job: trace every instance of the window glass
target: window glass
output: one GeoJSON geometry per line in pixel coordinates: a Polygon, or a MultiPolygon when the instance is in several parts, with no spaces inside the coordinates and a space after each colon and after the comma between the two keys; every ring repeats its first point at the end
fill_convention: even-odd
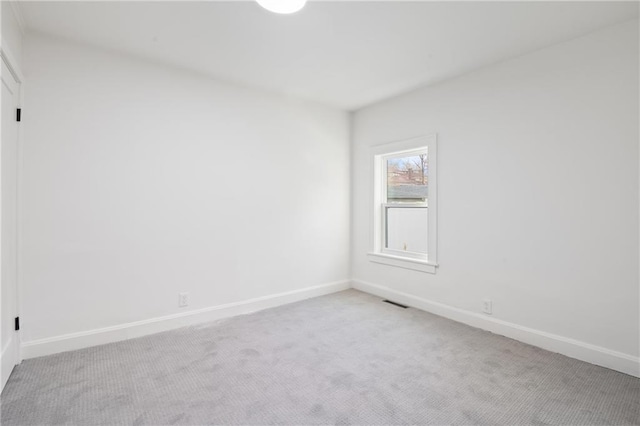
{"type": "Polygon", "coordinates": [[[428,212],[426,207],[418,207],[386,206],[386,237],[385,239],[386,249],[408,253],[427,254],[427,236],[428,212]]]}
{"type": "Polygon", "coordinates": [[[387,203],[422,202],[426,202],[428,197],[428,156],[426,152],[404,157],[387,158],[386,162],[387,190],[387,203]]]}

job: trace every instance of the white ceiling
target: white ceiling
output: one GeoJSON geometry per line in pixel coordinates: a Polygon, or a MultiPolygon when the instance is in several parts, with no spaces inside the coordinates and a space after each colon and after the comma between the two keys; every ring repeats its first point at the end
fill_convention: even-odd
{"type": "Polygon", "coordinates": [[[49,2],[20,2],[28,29],[164,62],[204,73],[221,80],[314,100],[350,110],[493,63],[582,35],[606,26],[638,17],[638,2],[415,2],[311,1],[301,12],[291,15],[277,15],[266,11],[252,1],[208,2],[88,2],[49,2]]]}

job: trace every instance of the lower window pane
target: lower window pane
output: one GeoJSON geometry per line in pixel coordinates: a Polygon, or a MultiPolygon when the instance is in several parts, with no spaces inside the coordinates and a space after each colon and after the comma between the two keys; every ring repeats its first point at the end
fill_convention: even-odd
{"type": "Polygon", "coordinates": [[[423,254],[427,254],[427,226],[428,222],[427,207],[399,207],[387,207],[386,214],[386,249],[423,254]]]}

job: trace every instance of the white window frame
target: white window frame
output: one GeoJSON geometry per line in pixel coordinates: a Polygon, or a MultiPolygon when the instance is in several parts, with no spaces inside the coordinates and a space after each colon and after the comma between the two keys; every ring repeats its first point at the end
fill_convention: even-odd
{"type": "Polygon", "coordinates": [[[435,273],[438,266],[437,259],[437,134],[431,134],[425,136],[379,145],[372,148],[373,171],[373,209],[372,250],[368,254],[368,258],[372,262],[430,273],[435,273]],[[428,191],[428,198],[427,203],[386,203],[387,179],[386,160],[416,154],[426,147],[429,160],[428,191]],[[386,248],[385,233],[386,214],[388,207],[398,207],[427,208],[427,254],[400,251],[386,248]]]}

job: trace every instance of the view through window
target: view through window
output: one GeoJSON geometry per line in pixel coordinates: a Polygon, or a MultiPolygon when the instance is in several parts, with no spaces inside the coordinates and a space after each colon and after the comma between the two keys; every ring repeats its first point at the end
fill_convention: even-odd
{"type": "Polygon", "coordinates": [[[384,231],[383,251],[392,254],[400,254],[411,257],[426,258],[427,254],[428,201],[429,168],[427,147],[416,151],[397,155],[392,154],[385,157],[386,198],[383,202],[383,221],[384,231]]]}

